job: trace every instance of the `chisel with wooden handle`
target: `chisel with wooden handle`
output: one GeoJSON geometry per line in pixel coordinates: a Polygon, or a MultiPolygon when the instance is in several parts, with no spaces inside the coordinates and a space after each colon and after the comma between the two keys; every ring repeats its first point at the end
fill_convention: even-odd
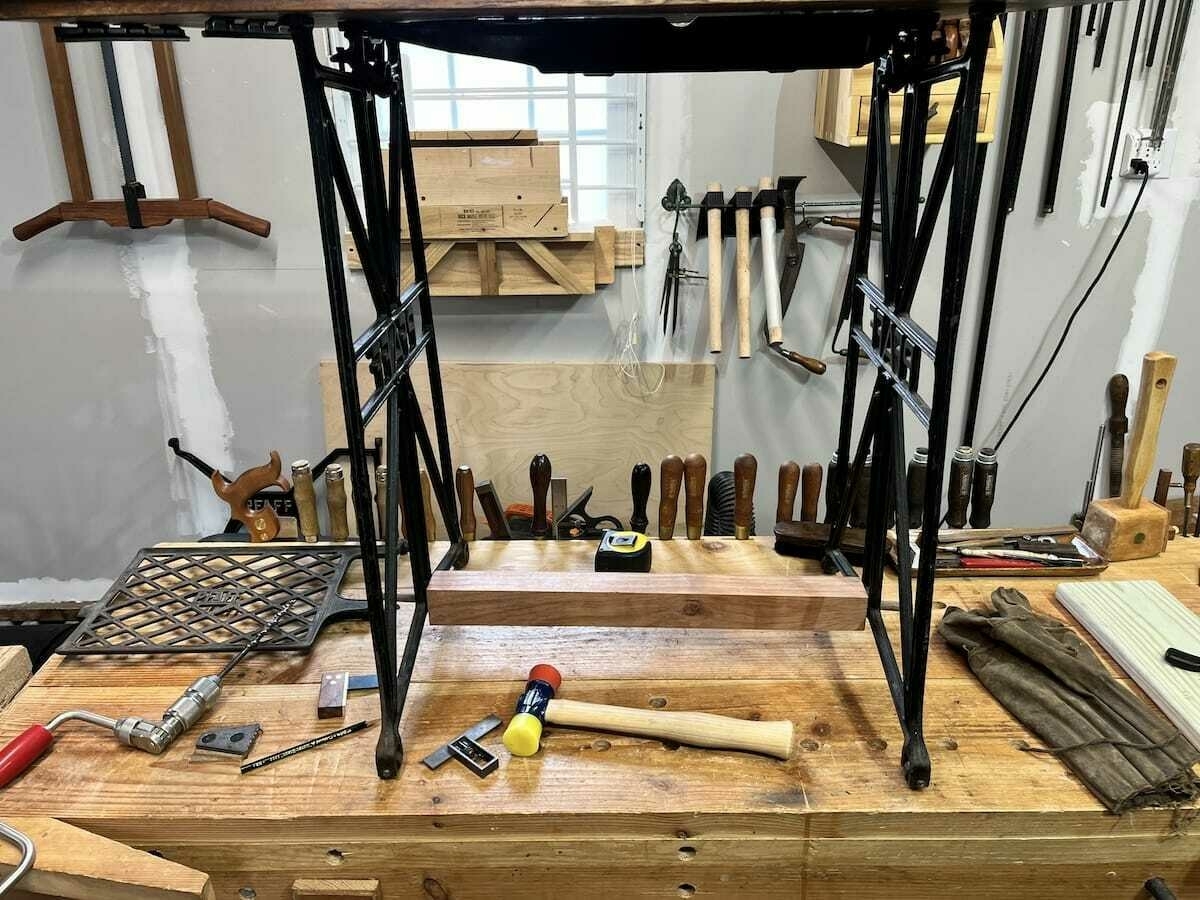
{"type": "Polygon", "coordinates": [[[682,485],[684,472],[684,463],[678,456],[669,455],[662,460],[660,468],[659,539],[664,540],[672,540],[678,511],[678,500],[682,485]]]}
{"type": "MultiPolygon", "coordinates": [[[[709,341],[708,348],[711,353],[722,353],[722,292],[723,254],[722,209],[718,206],[707,209],[708,274],[707,281],[709,325],[709,341]]],[[[721,193],[721,185],[718,183],[709,183],[708,193],[721,193]]]]}
{"type": "MultiPolygon", "coordinates": [[[[760,208],[760,243],[762,258],[762,271],[766,316],[768,344],[779,345],[783,342],[782,319],[782,309],[776,241],[776,230],[775,207],[772,203],[763,202],[760,208]]],[[[770,176],[760,178],[758,187],[760,191],[773,191],[774,181],[770,176]]]]}
{"type": "Polygon", "coordinates": [[[735,461],[733,470],[735,491],[734,516],[734,537],[738,540],[749,540],[753,514],[753,503],[757,466],[757,459],[751,454],[747,453],[739,456],[735,461]]]}
{"type": "Polygon", "coordinates": [[[531,526],[531,533],[535,540],[546,539],[548,530],[546,514],[547,508],[547,496],[552,475],[552,469],[550,459],[544,454],[536,454],[531,461],[529,470],[531,487],[533,494],[533,516],[531,526]]]}
{"type": "Polygon", "coordinates": [[[750,197],[750,189],[745,186],[738,186],[735,196],[735,277],[736,289],[738,354],[740,358],[749,358],[751,354],[750,331],[750,205],[748,201],[750,197]]]}
{"type": "Polygon", "coordinates": [[[645,534],[648,526],[648,517],[647,506],[651,489],[652,479],[651,467],[645,463],[638,463],[632,468],[631,477],[632,511],[630,522],[631,530],[645,534]]]}
{"type": "Polygon", "coordinates": [[[1126,412],[1129,388],[1128,377],[1119,373],[1112,376],[1108,383],[1108,395],[1110,403],[1110,416],[1108,422],[1108,429],[1110,437],[1109,480],[1108,496],[1113,497],[1119,496],[1121,492],[1125,445],[1125,436],[1128,430],[1128,420],[1126,412]]]}
{"type": "Polygon", "coordinates": [[[777,506],[775,522],[789,522],[793,520],[794,512],[794,506],[799,486],[801,471],[799,464],[792,460],[788,460],[780,466],[778,480],[777,506]]]}
{"type": "Polygon", "coordinates": [[[823,475],[821,463],[811,462],[804,466],[801,475],[801,522],[816,522],[823,475]]]}
{"type": "Polygon", "coordinates": [[[1194,498],[1197,482],[1200,477],[1200,443],[1188,442],[1183,449],[1181,470],[1183,478],[1184,501],[1182,531],[1183,535],[1187,536],[1191,515],[1195,509],[1194,498]]]}
{"type": "Polygon", "coordinates": [[[459,523],[463,538],[467,543],[476,541],[477,522],[474,507],[475,495],[475,487],[473,473],[469,466],[463,465],[456,470],[455,477],[455,485],[460,509],[459,514],[459,523]]]}
{"type": "Polygon", "coordinates": [[[704,491],[706,486],[707,466],[704,456],[693,452],[684,459],[685,518],[687,539],[692,540],[700,540],[703,532],[704,508],[704,491]]]}

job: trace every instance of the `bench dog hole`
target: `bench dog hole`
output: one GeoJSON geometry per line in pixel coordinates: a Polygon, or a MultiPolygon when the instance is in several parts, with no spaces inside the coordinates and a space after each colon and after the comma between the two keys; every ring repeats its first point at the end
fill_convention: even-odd
{"type": "Polygon", "coordinates": [[[678,857],[682,860],[690,860],[694,858],[696,854],[696,849],[692,846],[686,845],[680,847],[678,851],[678,857]]]}
{"type": "Polygon", "coordinates": [[[326,856],[327,863],[332,866],[339,866],[343,864],[345,860],[344,853],[338,849],[334,848],[327,851],[326,856]]]}

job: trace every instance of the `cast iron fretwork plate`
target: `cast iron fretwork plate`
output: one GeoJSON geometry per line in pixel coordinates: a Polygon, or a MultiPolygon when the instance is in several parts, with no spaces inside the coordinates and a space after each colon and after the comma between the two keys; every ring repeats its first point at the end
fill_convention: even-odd
{"type": "Polygon", "coordinates": [[[351,561],[359,556],[358,546],[309,548],[253,547],[243,548],[148,548],[141,551],[57,652],[64,654],[151,654],[238,651],[283,608],[287,610],[258,646],[259,651],[308,650],[324,624],[333,620],[365,616],[366,603],[341,597],[337,591],[351,561]]]}

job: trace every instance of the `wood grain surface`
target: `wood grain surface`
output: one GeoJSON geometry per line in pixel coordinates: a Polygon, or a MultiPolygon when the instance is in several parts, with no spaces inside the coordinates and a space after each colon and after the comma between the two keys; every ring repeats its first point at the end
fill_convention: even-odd
{"type": "MultiPolygon", "coordinates": [[[[625,378],[615,363],[478,363],[442,361],[441,368],[454,465],[470,465],[477,481],[492,480],[504,504],[531,502],[528,468],[530,459],[539,451],[550,456],[554,475],[568,478],[568,498],[573,501],[589,484],[596,488],[587,510],[595,516],[603,511],[626,521],[631,513],[630,471],[637,462],[650,462],[655,468],[663,456],[696,451],[711,455],[715,370],[710,364],[667,364],[661,389],[652,395],[643,385],[625,378]]],[[[320,377],[327,447],[345,446],[344,425],[336,368],[330,360],[321,362],[320,377]]],[[[413,368],[414,382],[430,429],[434,428],[423,362],[413,368]]],[[[374,384],[364,363],[359,369],[360,390],[365,398],[374,384]]],[[[383,435],[385,417],[381,415],[368,427],[368,439],[383,435]]],[[[658,485],[652,485],[651,509],[658,504],[658,485]]],[[[648,377],[658,378],[658,366],[649,367],[648,377]]],[[[439,516],[439,535],[446,535],[439,516]]]]}
{"type": "MultiPolygon", "coordinates": [[[[1193,812],[1162,809],[1114,818],[1051,756],[1026,752],[1038,743],[981,688],[960,657],[935,636],[932,640],[925,722],[933,768],[933,785],[921,793],[905,789],[899,768],[900,733],[870,632],[805,633],[715,630],[427,626],[402,727],[407,759],[396,781],[380,782],[373,771],[375,728],[250,776],[237,775],[237,760],[201,759],[186,735],[161,757],[147,757],[83,726],[65,726],[54,750],[0,795],[0,817],[48,814],[211,875],[218,897],[234,898],[248,886],[259,900],[291,900],[296,879],[380,880],[385,898],[674,897],[686,885],[699,897],[921,898],[950,894],[995,900],[1046,897],[1048,884],[1063,895],[1130,900],[1150,874],[1162,875],[1182,898],[1200,890],[1200,839],[1187,824],[1193,812]],[[562,698],[654,709],[687,710],[796,723],[797,748],[788,762],[551,726],[536,757],[511,759],[494,734],[482,742],[502,759],[499,773],[483,781],[450,764],[432,773],[416,761],[488,713],[508,714],[531,663],[552,662],[563,673],[562,698]]],[[[369,671],[372,664],[365,624],[345,623],[327,629],[311,654],[261,655],[233,673],[209,724],[262,723],[258,751],[270,753],[330,729],[315,716],[322,670],[369,671]]],[[[0,741],[64,709],[81,706],[101,713],[158,715],[195,676],[212,671],[222,660],[177,657],[157,659],[52,659],[0,717],[0,741]]],[[[817,573],[817,563],[774,555],[770,540],[670,542],[693,551],[686,557],[661,556],[660,569],[781,574],[817,573]]],[[[1192,611],[1200,610],[1200,540],[1180,538],[1157,559],[1120,563],[1092,581],[1155,579],[1192,611]]],[[[584,565],[586,549],[533,556],[531,542],[472,544],[471,568],[584,565]]],[[[935,623],[945,605],[979,605],[1002,580],[949,580],[937,584],[935,623]]],[[[1038,612],[1067,617],[1054,598],[1057,579],[1023,579],[1020,586],[1038,612]]],[[[377,716],[375,694],[352,694],[345,721],[377,716]]],[[[895,634],[899,616],[883,614],[895,634]]]]}

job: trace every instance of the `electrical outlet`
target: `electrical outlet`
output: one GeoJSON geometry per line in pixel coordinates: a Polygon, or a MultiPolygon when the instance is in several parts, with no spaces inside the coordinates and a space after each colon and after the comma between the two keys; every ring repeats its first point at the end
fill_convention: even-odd
{"type": "Polygon", "coordinates": [[[1121,176],[1127,178],[1141,178],[1140,173],[1134,171],[1131,164],[1134,159],[1141,159],[1147,164],[1151,178],[1169,178],[1175,149],[1177,134],[1176,129],[1165,129],[1161,142],[1156,147],[1152,140],[1150,129],[1135,129],[1126,133],[1125,138],[1121,176]]]}

